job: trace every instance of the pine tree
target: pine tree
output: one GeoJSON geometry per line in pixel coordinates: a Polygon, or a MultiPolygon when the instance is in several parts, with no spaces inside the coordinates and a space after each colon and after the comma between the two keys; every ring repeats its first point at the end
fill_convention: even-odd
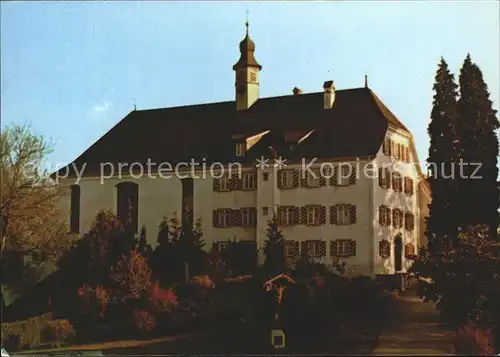
{"type": "Polygon", "coordinates": [[[470,227],[479,224],[487,224],[493,236],[498,228],[499,222],[498,210],[499,206],[499,195],[497,185],[498,168],[497,167],[499,150],[498,137],[496,131],[499,127],[499,122],[496,116],[496,110],[493,109],[488,90],[481,71],[477,65],[473,62],[468,54],[460,72],[460,98],[458,102],[458,109],[460,120],[457,130],[460,143],[460,156],[464,164],[459,186],[460,209],[457,216],[461,229],[465,231],[470,227]]]}
{"type": "Polygon", "coordinates": [[[265,257],[264,266],[267,272],[273,275],[278,274],[283,272],[287,268],[286,259],[284,249],[284,238],[279,226],[278,221],[276,214],[274,214],[272,219],[268,221],[267,236],[267,241],[265,242],[264,251],[265,257]]]}
{"type": "Polygon", "coordinates": [[[433,107],[431,113],[431,121],[428,127],[428,132],[430,139],[429,156],[427,160],[430,186],[432,194],[432,201],[429,206],[429,216],[427,220],[427,236],[430,251],[437,251],[450,243],[456,236],[457,231],[454,213],[457,181],[454,177],[458,174],[455,126],[458,118],[457,105],[457,85],[454,80],[454,76],[449,70],[447,63],[442,57],[435,78],[433,107]]]}

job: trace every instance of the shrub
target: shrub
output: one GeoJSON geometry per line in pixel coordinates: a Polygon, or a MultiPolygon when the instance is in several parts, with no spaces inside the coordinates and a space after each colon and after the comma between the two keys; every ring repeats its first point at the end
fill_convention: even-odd
{"type": "Polygon", "coordinates": [[[493,347],[493,336],[491,331],[482,330],[470,325],[466,325],[457,330],[455,341],[455,353],[459,355],[484,356],[493,355],[495,351],[493,347]]]}
{"type": "Polygon", "coordinates": [[[134,309],[133,312],[134,322],[136,329],[137,327],[138,332],[144,333],[145,332],[151,332],[156,326],[156,320],[154,316],[149,312],[145,310],[139,309],[134,309]]]}

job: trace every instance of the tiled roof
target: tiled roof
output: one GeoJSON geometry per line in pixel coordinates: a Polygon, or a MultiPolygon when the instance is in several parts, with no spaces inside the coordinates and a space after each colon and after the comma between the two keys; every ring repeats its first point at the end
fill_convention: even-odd
{"type": "Polygon", "coordinates": [[[234,101],[149,110],[132,111],[108,132],[76,159],[73,163],[79,168],[86,162],[85,174],[91,175],[100,173],[100,164],[105,162],[118,163],[146,162],[150,158],[152,163],[168,162],[173,165],[179,162],[190,162],[192,158],[198,162],[238,162],[244,162],[263,156],[271,156],[270,145],[280,155],[287,159],[364,157],[376,155],[381,146],[389,124],[405,131],[409,131],[391,112],[369,88],[337,90],[333,109],[324,109],[323,92],[317,93],[261,98],[249,110],[237,111],[234,101]],[[251,147],[244,158],[235,156],[235,136],[246,138],[268,131],[251,147]],[[311,134],[298,144],[292,146],[285,141],[285,133],[305,132],[311,134]]]}

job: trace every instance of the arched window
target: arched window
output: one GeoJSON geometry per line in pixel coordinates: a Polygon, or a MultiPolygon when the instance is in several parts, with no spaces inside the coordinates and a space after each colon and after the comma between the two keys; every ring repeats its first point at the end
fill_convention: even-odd
{"type": "Polygon", "coordinates": [[[70,202],[70,233],[79,233],[80,229],[80,185],[71,185],[70,188],[71,195],[70,202]]]}
{"type": "Polygon", "coordinates": [[[117,216],[127,230],[134,233],[138,232],[138,185],[134,183],[130,182],[124,182],[116,185],[117,191],[117,216]]]}

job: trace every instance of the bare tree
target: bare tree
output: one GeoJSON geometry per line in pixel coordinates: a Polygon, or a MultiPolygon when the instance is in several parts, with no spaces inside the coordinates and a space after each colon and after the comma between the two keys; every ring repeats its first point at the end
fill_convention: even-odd
{"type": "Polygon", "coordinates": [[[0,166],[1,182],[0,209],[0,228],[2,260],[12,253],[22,254],[43,253],[49,257],[56,257],[67,247],[66,228],[61,213],[59,203],[64,188],[55,184],[50,178],[50,173],[43,168],[44,160],[51,151],[51,145],[41,136],[32,135],[29,126],[13,126],[5,128],[0,135],[0,166]]]}

